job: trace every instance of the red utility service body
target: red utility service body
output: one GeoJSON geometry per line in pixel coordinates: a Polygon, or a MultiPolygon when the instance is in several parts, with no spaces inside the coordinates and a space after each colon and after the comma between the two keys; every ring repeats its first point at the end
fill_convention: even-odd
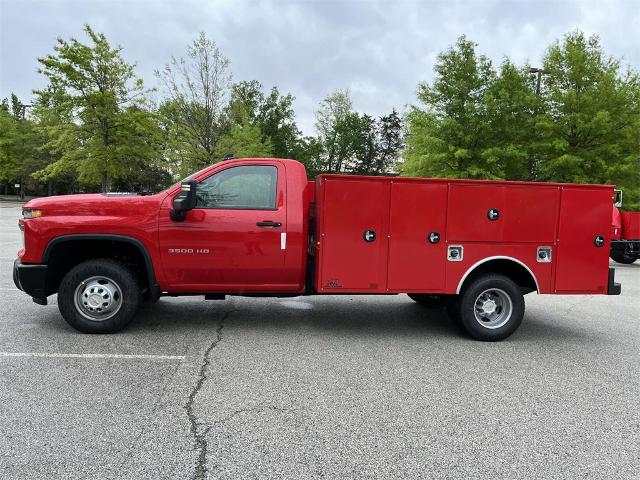
{"type": "Polygon", "coordinates": [[[381,294],[416,292],[458,294],[466,277],[477,267],[489,261],[504,260],[521,266],[533,276],[538,294],[606,294],[608,286],[613,186],[520,182],[321,175],[309,183],[303,165],[290,159],[245,159],[220,162],[189,177],[199,182],[215,173],[242,165],[265,165],[277,167],[276,208],[266,210],[193,208],[181,223],[169,218],[173,199],[180,193],[180,184],[156,195],[138,196],[81,195],[32,200],[24,208],[43,210],[41,219],[19,221],[25,232],[25,248],[19,252],[19,264],[46,264],[53,244],[65,236],[107,235],[132,239],[145,249],[151,276],[160,292],[177,293],[274,294],[318,293],[327,294],[356,293],[381,294]],[[538,248],[550,247],[551,261],[539,261],[538,248]],[[462,247],[458,258],[449,257],[449,248],[462,247]],[[267,229],[256,225],[261,222],[271,222],[274,226],[267,229]],[[595,237],[603,238],[604,244],[594,245],[595,237]],[[313,278],[307,279],[308,268],[313,278]]]}

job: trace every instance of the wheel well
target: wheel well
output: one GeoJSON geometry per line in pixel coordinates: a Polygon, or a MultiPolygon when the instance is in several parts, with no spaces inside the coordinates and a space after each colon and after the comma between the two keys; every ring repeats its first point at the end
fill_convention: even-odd
{"type": "Polygon", "coordinates": [[[85,261],[92,259],[107,258],[115,260],[129,267],[137,277],[143,290],[148,290],[151,285],[145,255],[139,246],[129,241],[105,238],[106,239],[74,239],[59,241],[47,247],[45,254],[45,260],[48,266],[46,283],[47,295],[56,293],[65,274],[75,266],[85,261]]]}
{"type": "Polygon", "coordinates": [[[487,261],[478,265],[469,272],[457,291],[462,292],[466,286],[476,279],[487,274],[500,274],[508,277],[521,287],[523,294],[533,292],[538,290],[536,280],[532,273],[523,265],[513,260],[501,258],[487,261]]]}

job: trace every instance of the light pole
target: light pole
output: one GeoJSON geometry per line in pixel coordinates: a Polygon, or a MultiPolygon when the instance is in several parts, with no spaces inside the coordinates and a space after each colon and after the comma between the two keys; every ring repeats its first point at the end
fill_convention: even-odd
{"type": "Polygon", "coordinates": [[[31,107],[34,105],[30,104],[24,104],[20,103],[19,105],[20,111],[20,116],[22,120],[25,120],[26,118],[26,109],[31,107]]]}
{"type": "MultiPolygon", "coordinates": [[[[531,74],[536,74],[537,78],[536,84],[536,88],[535,93],[538,98],[540,94],[541,82],[541,78],[543,74],[547,74],[550,73],[542,68],[530,67],[529,72],[531,74]]],[[[536,179],[539,166],[539,160],[532,158],[530,158],[528,162],[529,178],[530,181],[534,181],[536,179]]],[[[536,109],[536,115],[539,107],[537,104],[536,109]]]]}
{"type": "MultiPolygon", "coordinates": [[[[19,115],[21,116],[20,120],[24,122],[26,119],[26,109],[32,106],[32,104],[24,104],[20,103],[19,105],[20,111],[19,115]]],[[[25,177],[21,176],[20,181],[19,196],[21,200],[24,200],[25,195],[24,182],[24,178],[25,177]]],[[[25,147],[24,130],[21,135],[22,139],[22,154],[23,158],[22,159],[24,163],[26,161],[25,157],[26,155],[25,151],[25,147]]]]}
{"type": "Polygon", "coordinates": [[[548,71],[541,68],[534,67],[530,67],[529,72],[531,74],[537,74],[536,91],[536,95],[539,95],[540,93],[541,80],[542,74],[546,74],[550,73],[548,71]]]}

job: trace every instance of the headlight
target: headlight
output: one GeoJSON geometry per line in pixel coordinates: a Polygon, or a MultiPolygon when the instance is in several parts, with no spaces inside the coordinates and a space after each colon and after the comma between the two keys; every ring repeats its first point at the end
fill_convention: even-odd
{"type": "Polygon", "coordinates": [[[41,210],[29,209],[23,209],[22,211],[23,217],[24,219],[28,219],[37,218],[42,216],[42,212],[41,210]]]}

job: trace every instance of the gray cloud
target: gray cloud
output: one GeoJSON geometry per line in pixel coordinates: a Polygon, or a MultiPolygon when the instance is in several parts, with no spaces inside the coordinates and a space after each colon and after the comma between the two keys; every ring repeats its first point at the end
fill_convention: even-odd
{"type": "Polygon", "coordinates": [[[507,1],[489,0],[467,1],[216,1],[164,2],[160,1],[0,0],[0,98],[13,92],[28,100],[32,89],[42,87],[45,81],[37,72],[37,57],[52,52],[56,36],[84,38],[81,31],[84,22],[106,34],[112,43],[121,45],[128,60],[137,63],[137,72],[150,87],[157,84],[153,71],[163,66],[172,55],[181,55],[189,42],[202,30],[215,40],[231,61],[235,80],[258,79],[267,89],[276,84],[281,91],[295,95],[298,121],[305,133],[313,133],[314,112],[320,100],[336,88],[350,88],[356,109],[376,115],[385,114],[395,107],[402,110],[413,101],[417,83],[431,78],[436,55],[464,33],[479,44],[479,50],[498,64],[505,54],[518,63],[539,63],[546,47],[569,30],[579,28],[588,34],[599,34],[607,52],[637,69],[640,65],[637,28],[640,23],[640,11],[636,0],[600,1],[507,1]]]}

